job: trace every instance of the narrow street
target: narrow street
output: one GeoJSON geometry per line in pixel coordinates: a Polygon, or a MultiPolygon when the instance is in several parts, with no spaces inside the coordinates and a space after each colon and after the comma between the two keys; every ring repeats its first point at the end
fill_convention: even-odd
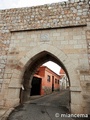
{"type": "Polygon", "coordinates": [[[26,103],[21,106],[18,106],[10,115],[8,119],[9,120],[72,120],[72,118],[65,118],[61,117],[61,114],[69,113],[68,109],[67,108],[69,104],[69,91],[65,91],[61,92],[55,92],[49,95],[47,95],[43,97],[33,100],[30,100],[32,101],[26,103]]]}

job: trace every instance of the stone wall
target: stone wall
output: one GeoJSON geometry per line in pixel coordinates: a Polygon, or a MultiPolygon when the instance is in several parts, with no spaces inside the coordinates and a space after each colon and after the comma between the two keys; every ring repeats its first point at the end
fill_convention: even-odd
{"type": "Polygon", "coordinates": [[[44,86],[42,88],[44,92],[45,95],[47,95],[51,93],[52,93],[52,88],[44,86]]]}
{"type": "MultiPolygon", "coordinates": [[[[72,108],[75,109],[76,107],[74,106],[79,106],[81,107],[76,110],[80,109],[78,110],[82,112],[82,113],[86,110],[85,105],[82,109],[83,100],[86,105],[86,101],[83,99],[82,98],[85,93],[85,91],[88,92],[90,88],[88,82],[89,84],[89,78],[90,76],[88,72],[89,70],[89,65],[87,53],[87,46],[86,31],[87,27],[80,27],[76,28],[66,28],[62,29],[46,30],[33,31],[19,32],[13,32],[11,38],[10,46],[8,54],[7,63],[4,76],[6,76],[4,80],[4,81],[3,85],[7,85],[6,92],[6,99],[4,99],[5,106],[9,106],[13,104],[12,103],[16,104],[16,101],[19,100],[17,96],[19,96],[19,90],[21,87],[22,79],[21,81],[20,75],[22,70],[19,66],[24,66],[25,66],[29,59],[31,59],[36,55],[40,52],[45,51],[47,51],[51,53],[60,59],[66,67],[69,74],[70,80],[72,97],[71,102],[72,108]],[[86,88],[82,85],[85,83],[88,85],[88,91],[87,89],[87,85],[86,88]],[[9,75],[10,74],[12,75],[10,79],[9,77],[7,80],[7,75],[9,75]],[[73,95],[74,96],[79,99],[77,104],[77,99],[74,98],[73,95]],[[83,76],[88,76],[83,79],[82,75],[83,76]],[[43,37],[44,35],[48,37],[44,38],[43,37]],[[15,93],[14,95],[13,97],[13,93],[15,93]],[[18,68],[17,65],[19,65],[18,68]],[[8,91],[8,87],[9,89],[9,91],[8,91]],[[80,81],[79,79],[80,76],[80,81]],[[86,70],[86,74],[85,72],[86,70]],[[88,77],[88,81],[87,79],[88,77]],[[5,82],[6,80],[6,84],[5,82]],[[12,101],[13,99],[13,103],[12,101]]],[[[77,112],[74,110],[73,109],[73,113],[77,112]]],[[[34,69],[36,64],[35,63],[34,68],[32,67],[34,69]]],[[[36,57],[32,59],[34,60],[36,57]]]]}
{"type": "MultiPolygon", "coordinates": [[[[44,86],[42,87],[44,91],[45,96],[46,95],[52,93],[52,88],[44,86]]],[[[54,91],[59,91],[59,88],[55,88],[54,91]]]]}
{"type": "MultiPolygon", "coordinates": [[[[64,2],[51,4],[50,5],[48,4],[46,5],[27,8],[19,8],[3,10],[0,11],[0,88],[1,90],[3,80],[4,78],[5,65],[6,63],[8,50],[9,48],[11,32],[10,31],[30,30],[32,30],[50,28],[67,27],[76,26],[85,25],[90,21],[89,16],[90,16],[89,13],[90,13],[89,10],[90,4],[89,0],[69,0],[68,2],[64,2]]],[[[87,38],[88,40],[88,47],[89,45],[89,38],[87,38]]],[[[87,31],[87,34],[89,34],[89,31],[87,31]]],[[[89,51],[89,46],[88,49],[88,54],[90,50],[89,51]]],[[[7,76],[11,76],[9,73],[7,76]]]]}
{"type": "Polygon", "coordinates": [[[3,21],[4,25],[2,29],[4,28],[6,32],[8,28],[11,31],[28,30],[39,29],[50,28],[63,27],[70,26],[85,25],[89,20],[89,0],[70,0],[67,2],[57,3],[49,5],[49,4],[46,5],[33,7],[13,9],[6,10],[2,10],[1,13],[1,17],[3,21]]]}
{"type": "Polygon", "coordinates": [[[90,4],[89,0],[70,0],[67,2],[57,3],[49,5],[38,6],[29,8],[21,8],[4,10],[0,11],[0,107],[9,107],[14,106],[19,103],[20,99],[19,97],[20,91],[21,86],[23,81],[21,75],[23,73],[22,71],[28,62],[28,61],[33,62],[32,58],[39,53],[43,51],[46,51],[52,53],[55,58],[58,58],[65,66],[66,67],[69,74],[71,86],[70,91],[71,89],[71,104],[72,112],[77,114],[79,109],[80,113],[90,113],[90,109],[89,104],[90,97],[89,93],[90,89],[90,59],[90,42],[90,25],[89,8],[90,4]]]}
{"type": "Polygon", "coordinates": [[[2,11],[0,11],[0,105],[3,105],[5,103],[1,100],[4,99],[4,94],[6,93],[3,93],[5,88],[7,88],[7,84],[5,84],[5,86],[2,85],[4,82],[7,83],[7,80],[4,81],[5,77],[6,79],[11,78],[11,74],[7,74],[7,77],[4,76],[6,64],[8,51],[9,49],[10,41],[11,37],[11,33],[9,32],[8,28],[6,28],[3,26],[7,23],[4,23],[2,16],[2,11]]]}

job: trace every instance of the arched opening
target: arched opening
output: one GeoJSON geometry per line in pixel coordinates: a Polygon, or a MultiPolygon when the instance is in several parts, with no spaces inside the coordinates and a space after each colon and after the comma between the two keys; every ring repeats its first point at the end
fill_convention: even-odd
{"type": "Polygon", "coordinates": [[[68,78],[69,82],[69,87],[70,85],[70,79],[68,73],[68,72],[65,67],[63,63],[54,55],[52,53],[45,51],[43,51],[39,53],[32,57],[28,62],[25,67],[25,71],[23,75],[23,85],[24,89],[23,94],[21,91],[21,98],[20,96],[21,102],[23,102],[28,101],[30,98],[30,93],[32,85],[32,80],[35,73],[40,66],[46,62],[51,61],[52,61],[60,66],[65,72],[68,78]]]}

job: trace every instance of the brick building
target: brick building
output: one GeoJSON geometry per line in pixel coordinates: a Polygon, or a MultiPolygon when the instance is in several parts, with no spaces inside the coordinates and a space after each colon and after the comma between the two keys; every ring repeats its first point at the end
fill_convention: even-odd
{"type": "Polygon", "coordinates": [[[51,92],[59,90],[60,86],[59,84],[60,76],[58,75],[47,67],[46,66],[43,66],[39,67],[35,74],[33,78],[32,83],[31,95],[42,95],[51,93],[51,92]]]}

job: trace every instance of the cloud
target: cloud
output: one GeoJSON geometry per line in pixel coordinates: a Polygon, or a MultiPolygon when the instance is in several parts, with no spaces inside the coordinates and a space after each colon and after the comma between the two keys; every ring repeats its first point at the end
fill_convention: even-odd
{"type": "Polygon", "coordinates": [[[46,63],[42,65],[46,66],[56,73],[59,74],[61,67],[55,63],[51,61],[48,62],[46,62],[46,63]]]}
{"type": "Polygon", "coordinates": [[[28,1],[30,0],[19,0],[18,5],[18,7],[31,6],[41,5],[49,3],[52,3],[64,1],[65,0],[38,0],[36,1],[32,0],[28,1]]]}
{"type": "Polygon", "coordinates": [[[0,0],[0,9],[3,9],[12,8],[16,7],[17,1],[18,0],[7,0],[9,1],[5,0],[0,0]]]}
{"type": "Polygon", "coordinates": [[[32,0],[0,0],[0,9],[5,9],[12,8],[23,7],[27,7],[32,6],[41,5],[45,4],[59,2],[66,1],[68,0],[36,0],[38,1],[32,0]]]}

